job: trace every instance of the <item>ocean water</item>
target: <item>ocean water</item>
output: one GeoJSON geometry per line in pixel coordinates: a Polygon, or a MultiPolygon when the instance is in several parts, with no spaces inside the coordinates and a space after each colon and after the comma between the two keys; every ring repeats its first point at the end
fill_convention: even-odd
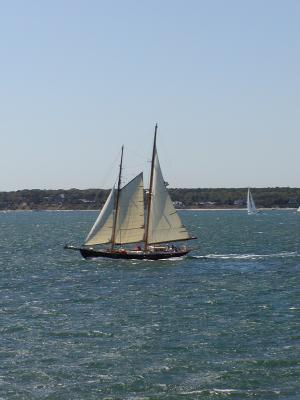
{"type": "Polygon", "coordinates": [[[192,245],[194,249],[191,255],[181,260],[153,261],[141,261],[83,260],[77,252],[63,250],[64,243],[81,244],[96,216],[95,212],[20,212],[0,213],[0,399],[130,399],[134,400],[159,399],[263,399],[300,400],[300,306],[299,302],[300,266],[300,214],[293,211],[267,211],[255,216],[248,216],[245,211],[181,211],[184,222],[198,238],[192,245]]]}

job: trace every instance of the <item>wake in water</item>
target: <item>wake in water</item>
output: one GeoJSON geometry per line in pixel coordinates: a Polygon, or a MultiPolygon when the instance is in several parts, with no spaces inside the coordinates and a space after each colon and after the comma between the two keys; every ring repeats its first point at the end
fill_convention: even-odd
{"type": "Polygon", "coordinates": [[[190,258],[197,259],[208,259],[237,260],[247,260],[251,259],[255,260],[259,259],[276,258],[284,258],[297,257],[300,255],[296,252],[279,252],[281,253],[265,254],[213,254],[194,256],[190,256],[190,258]]]}

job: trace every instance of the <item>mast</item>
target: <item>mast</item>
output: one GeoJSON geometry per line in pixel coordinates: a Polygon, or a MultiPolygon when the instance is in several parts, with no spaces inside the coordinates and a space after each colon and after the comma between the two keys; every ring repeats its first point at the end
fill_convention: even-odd
{"type": "Polygon", "coordinates": [[[116,230],[116,226],[118,214],[119,202],[121,187],[121,178],[122,170],[123,154],[124,146],[122,146],[121,151],[121,158],[119,168],[119,172],[118,183],[116,199],[115,210],[113,222],[113,226],[111,242],[111,250],[113,250],[115,243],[116,230]]]}
{"type": "Polygon", "coordinates": [[[152,198],[153,184],[154,168],[154,164],[156,152],[156,146],[157,126],[158,128],[157,122],[155,126],[154,139],[153,145],[152,160],[151,164],[150,183],[149,192],[148,196],[147,215],[147,219],[145,233],[145,243],[144,250],[147,250],[148,246],[149,227],[150,215],[151,206],[152,198]]]}

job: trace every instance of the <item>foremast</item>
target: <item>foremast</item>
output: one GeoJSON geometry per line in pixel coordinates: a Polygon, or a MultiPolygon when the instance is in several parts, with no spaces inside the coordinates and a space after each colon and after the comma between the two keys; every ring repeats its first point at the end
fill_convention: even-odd
{"type": "Polygon", "coordinates": [[[156,152],[156,146],[157,126],[158,128],[157,122],[155,126],[154,138],[152,156],[151,166],[150,179],[150,184],[148,196],[147,213],[147,217],[145,231],[145,240],[144,238],[145,243],[144,247],[144,251],[147,251],[149,246],[148,242],[149,234],[149,226],[150,219],[151,205],[153,194],[153,185],[154,167],[154,163],[156,152]]]}
{"type": "Polygon", "coordinates": [[[121,149],[121,157],[120,161],[119,170],[118,182],[116,198],[114,216],[113,221],[113,225],[111,243],[111,251],[113,251],[115,245],[116,233],[116,227],[118,215],[119,203],[121,188],[122,165],[123,161],[123,158],[124,144],[121,149]]]}

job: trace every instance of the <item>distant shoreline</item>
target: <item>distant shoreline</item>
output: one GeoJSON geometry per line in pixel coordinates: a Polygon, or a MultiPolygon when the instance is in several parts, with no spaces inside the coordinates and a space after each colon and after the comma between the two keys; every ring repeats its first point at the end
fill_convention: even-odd
{"type": "MultiPolygon", "coordinates": [[[[56,190],[45,189],[19,190],[12,192],[0,192],[0,210],[30,210],[34,211],[45,210],[99,210],[105,203],[109,194],[109,190],[99,189],[94,189],[80,190],[75,188],[66,190],[62,189],[56,190]]],[[[238,210],[246,208],[246,198],[247,188],[234,188],[228,189],[220,188],[210,189],[204,188],[192,189],[168,188],[171,200],[176,209],[193,210],[238,210]]],[[[290,209],[297,208],[300,204],[300,188],[253,188],[252,193],[257,208],[270,209],[281,209],[285,208],[290,209]]],[[[144,198],[145,204],[147,201],[146,192],[144,198]]]]}
{"type": "MultiPolygon", "coordinates": [[[[72,212],[76,211],[83,212],[83,211],[88,212],[99,212],[100,208],[99,210],[85,209],[9,209],[7,210],[0,210],[0,213],[23,212],[72,212]]],[[[247,209],[245,208],[181,208],[175,210],[180,211],[205,211],[203,212],[210,211],[247,211],[247,209]]],[[[290,208],[286,207],[288,208],[259,208],[256,210],[261,211],[289,211],[293,210],[297,211],[298,207],[294,207],[290,208]]]]}
{"type": "MultiPolygon", "coordinates": [[[[177,210],[196,211],[247,211],[247,208],[205,208],[207,209],[201,208],[196,208],[198,209],[192,208],[189,208],[185,209],[177,209],[177,210]]],[[[297,207],[287,208],[289,207],[283,208],[276,208],[272,207],[274,208],[257,208],[257,211],[276,211],[285,210],[283,211],[290,210],[297,210],[297,207]]]]}

